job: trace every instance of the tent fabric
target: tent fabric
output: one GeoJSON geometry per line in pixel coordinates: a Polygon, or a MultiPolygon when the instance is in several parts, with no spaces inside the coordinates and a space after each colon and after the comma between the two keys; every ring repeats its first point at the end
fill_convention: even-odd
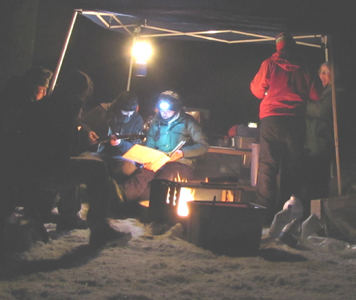
{"type": "MultiPolygon", "coordinates": [[[[302,0],[296,1],[274,0],[263,1],[259,0],[154,0],[147,1],[142,0],[92,0],[83,2],[82,12],[94,12],[98,14],[83,14],[101,26],[124,33],[130,33],[128,29],[140,24],[142,30],[140,35],[148,35],[162,33],[162,28],[168,30],[163,32],[165,34],[170,30],[182,32],[181,37],[192,39],[197,38],[185,33],[190,32],[196,32],[214,30],[230,30],[244,33],[240,34],[230,32],[219,34],[218,38],[227,43],[235,41],[261,39],[265,37],[272,39],[280,32],[289,31],[295,36],[306,35],[311,35],[314,44],[320,45],[320,40],[316,42],[315,36],[341,32],[350,28],[354,19],[351,7],[347,7],[347,1],[338,1],[302,0]],[[123,28],[117,27],[117,20],[130,27],[123,28]],[[253,34],[246,36],[245,32],[253,34]],[[159,28],[153,31],[152,27],[159,28]]],[[[215,38],[217,36],[207,35],[215,38]]],[[[176,37],[178,35],[170,35],[176,37]]]]}

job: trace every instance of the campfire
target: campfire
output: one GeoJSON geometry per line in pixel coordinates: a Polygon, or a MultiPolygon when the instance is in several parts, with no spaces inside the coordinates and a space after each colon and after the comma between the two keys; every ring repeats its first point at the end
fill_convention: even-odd
{"type": "Polygon", "coordinates": [[[242,188],[233,183],[189,182],[162,180],[152,180],[151,185],[150,199],[146,202],[149,222],[155,222],[165,224],[174,225],[180,222],[186,230],[186,237],[187,241],[199,246],[210,250],[218,254],[235,255],[250,255],[256,252],[259,247],[264,220],[265,208],[252,203],[248,203],[240,202],[241,198],[242,188]]]}
{"type": "MultiPolygon", "coordinates": [[[[191,188],[182,187],[180,191],[179,199],[177,199],[177,195],[175,195],[174,200],[174,204],[172,205],[177,205],[177,214],[182,217],[184,217],[188,216],[189,212],[189,210],[187,204],[188,201],[192,201],[194,200],[195,190],[191,188]]],[[[169,203],[169,198],[167,195],[167,203],[169,203]]]]}
{"type": "Polygon", "coordinates": [[[233,202],[240,201],[242,189],[234,184],[212,183],[206,181],[204,182],[195,182],[179,181],[179,177],[177,181],[161,180],[153,180],[151,183],[151,190],[149,204],[149,213],[153,221],[168,223],[182,222],[189,216],[189,210],[187,204],[187,202],[198,200],[233,202]]]}

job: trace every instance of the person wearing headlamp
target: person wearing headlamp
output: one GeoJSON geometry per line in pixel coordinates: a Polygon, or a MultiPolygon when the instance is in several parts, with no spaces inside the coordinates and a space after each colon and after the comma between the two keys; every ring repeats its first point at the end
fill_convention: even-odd
{"type": "Polygon", "coordinates": [[[154,119],[148,132],[146,146],[168,153],[174,149],[181,141],[185,141],[186,143],[184,148],[175,152],[170,162],[176,161],[184,166],[178,165],[182,170],[180,176],[185,175],[189,179],[190,174],[195,164],[195,157],[205,153],[208,149],[209,146],[203,133],[200,124],[191,116],[184,112],[181,97],[173,91],[166,91],[160,94],[157,104],[158,112],[154,119]],[[185,166],[190,166],[187,170],[185,166]]]}
{"type": "Polygon", "coordinates": [[[150,194],[149,183],[154,179],[160,179],[173,180],[177,179],[184,180],[188,180],[192,177],[196,162],[197,157],[206,153],[209,147],[206,136],[203,132],[202,128],[198,121],[192,116],[184,112],[181,98],[175,91],[166,91],[160,94],[157,104],[157,112],[152,121],[147,134],[146,146],[152,148],[159,150],[168,154],[174,150],[180,142],[185,141],[184,146],[173,154],[170,160],[162,167],[154,173],[151,169],[150,163],[145,164],[142,168],[138,169],[129,179],[119,186],[122,195],[123,201],[144,200],[149,199],[149,192],[150,194]]]}

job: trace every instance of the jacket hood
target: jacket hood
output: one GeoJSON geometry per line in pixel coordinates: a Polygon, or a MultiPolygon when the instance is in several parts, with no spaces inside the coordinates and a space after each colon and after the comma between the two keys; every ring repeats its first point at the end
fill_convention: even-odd
{"type": "Polygon", "coordinates": [[[295,59],[290,59],[291,56],[290,53],[282,52],[276,52],[272,55],[271,59],[282,68],[287,71],[293,71],[299,68],[299,66],[296,61],[295,59]]]}

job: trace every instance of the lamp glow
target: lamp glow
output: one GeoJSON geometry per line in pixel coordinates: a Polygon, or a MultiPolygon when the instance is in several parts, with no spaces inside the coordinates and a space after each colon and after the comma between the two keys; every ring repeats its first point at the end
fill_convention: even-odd
{"type": "Polygon", "coordinates": [[[138,42],[133,46],[132,53],[138,62],[143,62],[147,61],[150,57],[152,53],[152,50],[151,45],[145,42],[138,42]]]}

